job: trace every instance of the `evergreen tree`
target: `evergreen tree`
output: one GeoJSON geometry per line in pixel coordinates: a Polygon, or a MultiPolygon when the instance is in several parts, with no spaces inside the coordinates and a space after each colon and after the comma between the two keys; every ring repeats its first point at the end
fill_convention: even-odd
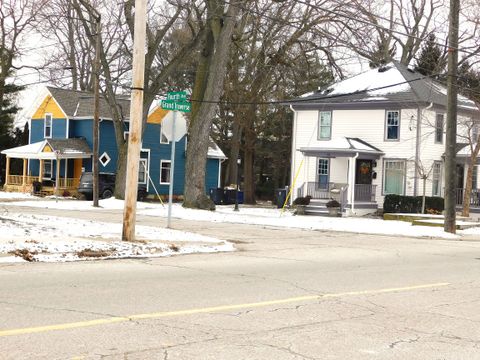
{"type": "Polygon", "coordinates": [[[478,102],[480,102],[480,72],[472,68],[471,67],[468,61],[464,61],[458,70],[458,83],[459,91],[465,96],[478,102]]]}
{"type": "Polygon", "coordinates": [[[422,47],[416,63],[415,70],[420,73],[426,76],[437,75],[445,70],[446,64],[446,59],[440,47],[436,42],[436,38],[433,33],[428,36],[427,42],[422,47]]]}

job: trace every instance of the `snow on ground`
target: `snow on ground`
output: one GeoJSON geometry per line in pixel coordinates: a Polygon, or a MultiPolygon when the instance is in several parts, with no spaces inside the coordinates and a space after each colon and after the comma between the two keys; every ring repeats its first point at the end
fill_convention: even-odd
{"type": "MultiPolygon", "coordinates": [[[[173,204],[172,214],[174,218],[203,221],[246,224],[316,230],[342,231],[358,233],[393,235],[413,237],[422,237],[452,239],[457,239],[464,235],[479,235],[480,240],[480,227],[458,231],[456,235],[444,232],[441,227],[413,226],[409,222],[397,221],[385,221],[379,218],[362,218],[358,217],[340,218],[309,216],[295,216],[291,210],[281,211],[281,209],[271,208],[252,207],[240,205],[240,212],[233,211],[233,205],[227,206],[218,206],[215,212],[183,208],[180,204],[173,204]]],[[[29,201],[9,202],[8,205],[30,206],[34,207],[79,210],[87,210],[92,208],[91,201],[65,200],[54,201],[49,200],[45,201],[29,201]]],[[[159,217],[167,217],[168,203],[163,206],[158,203],[148,203],[138,202],[137,209],[137,214],[159,217]]],[[[123,200],[107,199],[99,201],[102,209],[123,209],[123,200]]]]}
{"type": "MultiPolygon", "coordinates": [[[[199,252],[233,251],[235,247],[229,242],[192,233],[155,227],[136,226],[136,236],[142,242],[128,243],[118,240],[121,233],[121,224],[106,223],[40,215],[17,214],[7,210],[10,206],[25,206],[47,209],[87,211],[92,208],[92,202],[61,198],[40,199],[24,194],[0,192],[0,204],[6,211],[2,214],[0,209],[0,254],[16,253],[17,257],[0,255],[0,262],[14,261],[22,258],[35,261],[72,261],[93,258],[152,257],[199,252]]],[[[275,208],[255,207],[240,205],[240,212],[235,212],[232,206],[217,206],[216,212],[183,208],[180,204],[173,204],[172,214],[173,218],[202,221],[243,224],[328,231],[342,231],[358,233],[451,239],[461,239],[463,235],[480,239],[480,227],[457,231],[456,235],[444,232],[441,227],[413,226],[409,222],[397,221],[387,221],[377,218],[341,218],[306,216],[295,216],[291,210],[282,211],[275,208]]],[[[167,218],[168,204],[138,202],[136,214],[167,218]]],[[[123,200],[108,199],[100,201],[100,207],[96,210],[122,210],[124,205],[123,200]]]]}
{"type": "Polygon", "coordinates": [[[131,243],[117,240],[122,230],[121,224],[115,224],[39,215],[21,214],[12,214],[7,212],[0,215],[0,253],[13,255],[0,257],[0,262],[10,262],[23,258],[30,261],[45,261],[49,262],[64,261],[73,261],[94,258],[158,257],[171,255],[204,252],[233,251],[233,245],[228,242],[197,234],[175,230],[144,226],[136,226],[137,242],[131,243]]]}

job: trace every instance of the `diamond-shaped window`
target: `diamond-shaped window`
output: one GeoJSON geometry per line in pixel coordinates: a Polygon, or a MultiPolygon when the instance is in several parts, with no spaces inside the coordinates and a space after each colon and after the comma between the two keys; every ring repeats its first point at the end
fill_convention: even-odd
{"type": "Polygon", "coordinates": [[[104,152],[99,158],[100,163],[105,167],[111,160],[110,156],[106,153],[108,152],[104,152]]]}

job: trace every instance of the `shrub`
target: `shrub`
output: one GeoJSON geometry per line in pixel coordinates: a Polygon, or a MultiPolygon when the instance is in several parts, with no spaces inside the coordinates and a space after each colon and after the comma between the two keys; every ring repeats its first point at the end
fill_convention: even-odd
{"type": "MultiPolygon", "coordinates": [[[[422,196],[406,196],[391,194],[385,196],[383,208],[385,213],[422,213],[422,196]]],[[[429,209],[430,212],[434,212],[441,213],[444,209],[444,199],[440,197],[425,197],[425,209],[429,209]]]]}
{"type": "Polygon", "coordinates": [[[311,196],[307,196],[305,197],[298,197],[294,200],[293,204],[296,205],[309,205],[310,201],[312,197],[311,196]]]}
{"type": "Polygon", "coordinates": [[[329,208],[334,208],[339,207],[342,205],[336,200],[333,199],[331,200],[330,201],[326,203],[326,207],[329,208]]]}

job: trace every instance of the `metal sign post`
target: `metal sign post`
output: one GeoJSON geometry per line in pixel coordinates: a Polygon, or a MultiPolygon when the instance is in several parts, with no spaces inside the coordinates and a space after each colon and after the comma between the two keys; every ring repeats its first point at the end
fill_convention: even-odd
{"type": "Polygon", "coordinates": [[[171,228],[171,218],[173,198],[174,174],[175,163],[176,127],[176,123],[177,115],[178,111],[185,112],[191,112],[191,104],[187,100],[187,94],[183,91],[178,92],[169,92],[167,95],[167,99],[161,101],[161,105],[162,109],[174,111],[173,112],[172,130],[171,139],[172,144],[171,151],[170,173],[169,186],[169,200],[168,209],[167,228],[171,228]]]}
{"type": "Polygon", "coordinates": [[[167,228],[171,228],[171,214],[173,198],[173,191],[174,177],[175,155],[175,143],[176,145],[175,136],[175,126],[177,114],[177,111],[174,111],[173,115],[172,128],[172,143],[171,152],[170,175],[169,194],[168,215],[167,224],[167,228]]]}

